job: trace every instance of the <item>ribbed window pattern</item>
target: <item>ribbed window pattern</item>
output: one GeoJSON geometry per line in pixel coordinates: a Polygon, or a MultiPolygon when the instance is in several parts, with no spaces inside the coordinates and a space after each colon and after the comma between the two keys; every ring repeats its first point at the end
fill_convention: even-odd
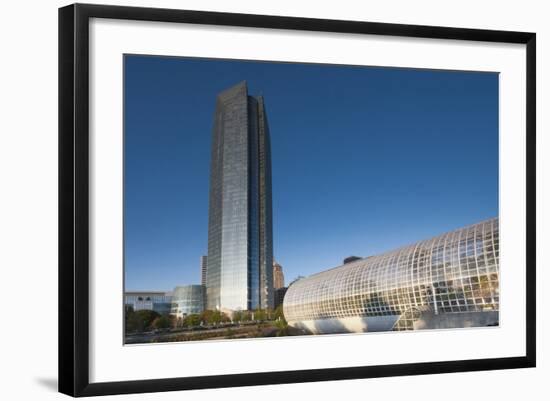
{"type": "Polygon", "coordinates": [[[499,219],[494,218],[389,252],[369,257],[304,278],[291,285],[285,295],[283,305],[285,318],[290,322],[341,317],[399,315],[414,308],[430,309],[438,313],[473,312],[499,309],[499,219]]]}

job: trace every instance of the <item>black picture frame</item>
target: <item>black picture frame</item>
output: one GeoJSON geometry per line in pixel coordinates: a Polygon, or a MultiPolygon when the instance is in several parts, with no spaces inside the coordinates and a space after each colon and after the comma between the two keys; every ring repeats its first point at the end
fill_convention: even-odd
{"type": "Polygon", "coordinates": [[[98,5],[74,4],[59,9],[59,343],[59,391],[72,396],[87,396],[228,387],[396,376],[535,367],[536,362],[536,259],[536,202],[535,198],[536,134],[536,37],[533,33],[380,23],[194,11],[98,5]],[[99,18],[199,24],[378,35],[526,44],[526,58],[526,213],[526,355],[518,357],[388,365],[222,375],[95,383],[89,382],[89,231],[89,145],[88,138],[89,82],[88,78],[89,44],[89,20],[94,17],[99,18]]]}

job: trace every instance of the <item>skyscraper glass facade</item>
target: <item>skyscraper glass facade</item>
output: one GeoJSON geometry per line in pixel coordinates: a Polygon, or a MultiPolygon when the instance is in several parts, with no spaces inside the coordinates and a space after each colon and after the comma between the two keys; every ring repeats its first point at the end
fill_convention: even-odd
{"type": "Polygon", "coordinates": [[[207,256],[201,256],[200,260],[201,272],[201,285],[206,286],[206,281],[207,261],[207,256]]]}
{"type": "Polygon", "coordinates": [[[498,324],[499,296],[499,219],[495,218],[441,235],[434,238],[379,255],[365,258],[316,274],[298,281],[289,287],[283,302],[284,314],[289,324],[317,333],[330,332],[396,330],[416,328],[415,323],[423,320],[425,325],[438,321],[437,328],[477,326],[498,324]]]}
{"type": "Polygon", "coordinates": [[[126,306],[132,307],[133,311],[146,310],[151,310],[161,314],[166,314],[170,313],[172,295],[170,293],[155,291],[128,291],[124,293],[126,306]]]}
{"type": "Polygon", "coordinates": [[[272,263],[273,257],[271,203],[271,161],[268,126],[263,98],[248,96],[246,83],[242,82],[220,93],[217,98],[212,141],[209,212],[208,251],[206,277],[207,309],[220,309],[241,310],[273,307],[273,292],[272,263]]]}
{"type": "Polygon", "coordinates": [[[177,317],[183,317],[190,314],[198,314],[204,312],[204,297],[205,299],[204,288],[202,285],[189,285],[185,286],[179,286],[174,289],[172,297],[171,313],[177,317]]]}

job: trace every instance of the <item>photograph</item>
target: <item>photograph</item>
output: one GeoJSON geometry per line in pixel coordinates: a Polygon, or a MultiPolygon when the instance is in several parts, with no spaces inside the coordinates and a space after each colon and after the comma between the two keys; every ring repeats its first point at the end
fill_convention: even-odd
{"type": "MultiPolygon", "coordinates": [[[[537,140],[537,25],[500,23],[503,13],[475,13],[479,21],[445,19],[451,14],[405,10],[403,16],[372,14],[373,8],[317,14],[306,6],[301,14],[265,9],[256,13],[230,5],[211,9],[138,7],[126,5],[72,4],[58,9],[58,177],[58,273],[57,366],[60,392],[74,397],[201,390],[323,382],[349,382],[377,378],[369,385],[382,386],[372,394],[387,395],[386,381],[400,383],[429,381],[435,392],[445,394],[466,371],[481,389],[502,389],[496,372],[537,367],[537,296],[537,140]]],[[[391,387],[409,397],[409,385],[391,387]]]]}
{"type": "Polygon", "coordinates": [[[142,54],[123,54],[123,168],[124,336],[124,345],[325,335],[344,335],[429,330],[499,330],[499,72],[492,72],[185,57],[142,54]]]}

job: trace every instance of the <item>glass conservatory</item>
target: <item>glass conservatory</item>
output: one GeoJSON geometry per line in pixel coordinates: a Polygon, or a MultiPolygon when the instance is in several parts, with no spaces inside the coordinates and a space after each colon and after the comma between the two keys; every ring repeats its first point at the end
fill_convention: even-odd
{"type": "Polygon", "coordinates": [[[290,325],[315,334],[332,333],[493,326],[498,325],[499,293],[499,219],[494,218],[423,241],[378,255],[351,261],[341,266],[321,272],[300,280],[291,285],[285,295],[283,305],[285,317],[290,325]]]}

